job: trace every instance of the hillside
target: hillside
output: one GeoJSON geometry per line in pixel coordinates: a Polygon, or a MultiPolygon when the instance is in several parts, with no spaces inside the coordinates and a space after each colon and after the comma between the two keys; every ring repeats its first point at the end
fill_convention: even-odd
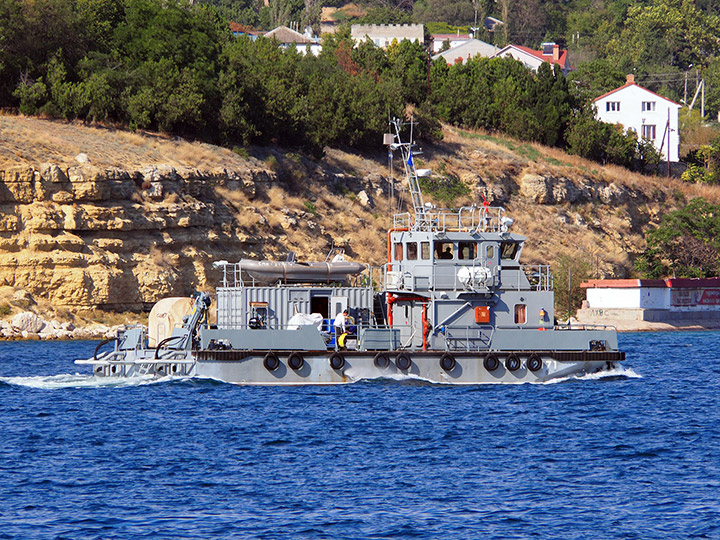
{"type": "MultiPolygon", "coordinates": [[[[150,133],[138,133],[16,116],[0,116],[0,302],[10,314],[28,307],[25,290],[51,314],[60,318],[78,310],[147,310],[158,298],[213,289],[219,277],[211,265],[214,260],[284,256],[292,249],[301,260],[323,259],[332,245],[343,247],[352,258],[379,266],[385,259],[385,232],[391,222],[391,192],[386,153],[380,146],[376,154],[365,156],[329,148],[322,159],[314,160],[274,148],[249,147],[233,151],[201,143],[194,143],[150,133]]],[[[450,186],[459,180],[465,186],[455,204],[482,203],[482,192],[493,205],[503,205],[515,220],[514,231],[529,237],[524,254],[525,263],[552,263],[563,255],[587,261],[602,276],[624,277],[631,274],[632,256],[644,248],[643,233],[667,211],[698,195],[719,203],[720,189],[683,183],[678,180],[643,176],[569,156],[559,151],[480,133],[469,133],[445,126],[443,143],[424,148],[421,166],[433,169],[450,186]]]]}

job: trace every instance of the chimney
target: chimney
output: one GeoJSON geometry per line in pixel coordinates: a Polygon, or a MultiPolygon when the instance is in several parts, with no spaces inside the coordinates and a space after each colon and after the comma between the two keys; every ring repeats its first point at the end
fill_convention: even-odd
{"type": "Polygon", "coordinates": [[[552,51],[553,59],[554,63],[559,61],[560,51],[560,47],[558,44],[554,44],[553,47],[552,51]]]}
{"type": "Polygon", "coordinates": [[[628,74],[627,76],[626,83],[629,84],[634,84],[635,82],[634,74],[628,74]]]}

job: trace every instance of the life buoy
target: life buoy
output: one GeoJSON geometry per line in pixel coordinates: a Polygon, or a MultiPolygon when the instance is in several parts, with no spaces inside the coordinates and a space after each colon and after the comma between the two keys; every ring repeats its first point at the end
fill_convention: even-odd
{"type": "Polygon", "coordinates": [[[376,368],[381,369],[385,369],[389,366],[390,362],[389,356],[385,353],[379,352],[374,357],[373,362],[376,368]]]}
{"type": "Polygon", "coordinates": [[[452,371],[456,365],[456,361],[452,354],[446,352],[441,356],[440,361],[440,365],[443,370],[448,371],[452,371]]]}
{"type": "Polygon", "coordinates": [[[409,369],[412,363],[410,356],[406,353],[402,352],[396,356],[395,363],[398,369],[404,371],[409,369]]]}
{"type": "Polygon", "coordinates": [[[330,366],[335,370],[339,370],[343,368],[345,364],[345,359],[343,355],[337,352],[331,355],[329,359],[330,366]]]}
{"type": "Polygon", "coordinates": [[[509,371],[513,372],[519,369],[521,365],[521,360],[516,354],[512,353],[505,359],[505,366],[509,371]]]}
{"type": "Polygon", "coordinates": [[[278,356],[273,352],[268,352],[264,357],[263,362],[263,366],[269,371],[275,371],[279,367],[280,363],[278,356]]]}
{"type": "Polygon", "coordinates": [[[543,364],[542,359],[538,353],[531,354],[526,363],[527,368],[531,371],[535,372],[541,369],[543,364]]]}
{"type": "Polygon", "coordinates": [[[485,369],[490,372],[495,371],[499,366],[499,359],[494,353],[490,353],[485,356],[483,363],[485,369]]]}
{"type": "Polygon", "coordinates": [[[303,367],[304,363],[304,359],[302,355],[298,352],[293,352],[288,358],[287,362],[289,367],[294,370],[299,370],[303,367]]]}

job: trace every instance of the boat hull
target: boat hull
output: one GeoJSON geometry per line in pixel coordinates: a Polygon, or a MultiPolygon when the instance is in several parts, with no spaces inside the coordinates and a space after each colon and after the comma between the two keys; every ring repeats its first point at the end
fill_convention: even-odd
{"type": "Polygon", "coordinates": [[[383,352],[333,351],[241,351],[237,350],[193,351],[177,354],[171,359],[154,359],[154,351],[130,351],[120,359],[81,361],[94,365],[94,373],[101,377],[125,377],[138,375],[171,376],[187,376],[213,379],[235,384],[250,385],[324,385],[345,384],[368,379],[415,379],[433,383],[462,385],[539,383],[613,369],[624,357],[624,353],[586,351],[577,353],[544,351],[532,353],[526,351],[493,353],[497,359],[497,366],[487,365],[485,353],[460,353],[387,351],[383,352]],[[534,366],[530,359],[535,355],[534,366]]]}

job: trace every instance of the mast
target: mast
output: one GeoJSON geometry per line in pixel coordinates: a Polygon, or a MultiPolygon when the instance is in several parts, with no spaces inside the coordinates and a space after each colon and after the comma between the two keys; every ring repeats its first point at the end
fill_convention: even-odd
{"type": "Polygon", "coordinates": [[[419,179],[413,156],[421,154],[419,152],[412,152],[415,145],[412,141],[414,123],[412,119],[409,123],[410,127],[410,137],[408,142],[403,142],[401,136],[400,131],[402,126],[408,124],[402,122],[397,117],[389,121],[394,131],[395,142],[390,145],[392,149],[400,149],[405,170],[405,175],[408,180],[408,187],[411,197],[415,219],[412,229],[419,230],[430,230],[431,224],[428,218],[419,183],[419,179]]]}

